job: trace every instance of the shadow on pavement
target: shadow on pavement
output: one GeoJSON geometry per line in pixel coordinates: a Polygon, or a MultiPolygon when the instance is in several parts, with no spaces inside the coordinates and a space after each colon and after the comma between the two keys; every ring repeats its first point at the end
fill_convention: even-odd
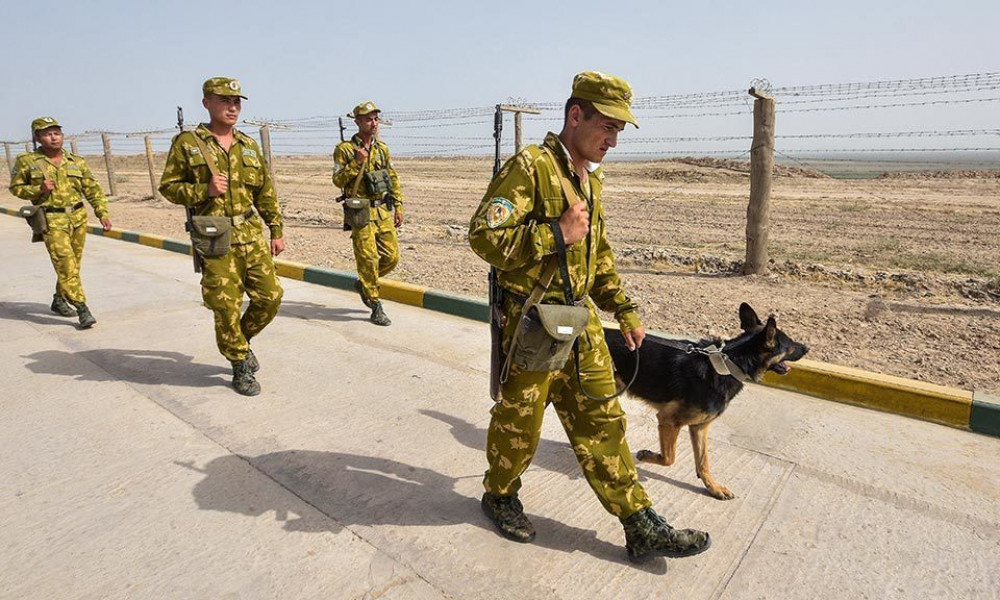
{"type": "MultiPolygon", "coordinates": [[[[551,471],[561,472],[571,479],[581,479],[582,475],[575,456],[568,442],[557,442],[543,437],[539,442],[538,448],[532,461],[532,466],[551,471]]],[[[486,431],[451,415],[432,410],[420,409],[420,413],[448,424],[451,428],[451,433],[457,441],[467,447],[485,451],[486,439],[486,431]]],[[[706,489],[653,472],[637,463],[637,470],[641,479],[650,479],[666,483],[681,489],[710,497],[706,489]]],[[[657,510],[662,514],[669,517],[669,511],[657,510]]],[[[657,499],[653,498],[655,508],[657,499]]]]}
{"type": "Polygon", "coordinates": [[[308,320],[338,322],[357,321],[367,321],[371,311],[362,305],[355,295],[359,308],[335,308],[324,305],[309,302],[289,301],[282,301],[278,316],[295,317],[308,320]]]}
{"type": "Polygon", "coordinates": [[[48,304],[29,302],[5,302],[0,303],[4,310],[0,310],[0,319],[4,319],[29,322],[42,325],[67,325],[75,327],[79,324],[76,316],[70,317],[59,316],[52,312],[48,304]]]}
{"type": "Polygon", "coordinates": [[[67,376],[80,381],[123,381],[140,384],[200,387],[229,386],[230,366],[211,365],[193,362],[193,357],[176,352],[129,349],[96,349],[78,352],[69,352],[54,350],[41,351],[22,357],[30,360],[26,367],[34,373],[67,376]],[[80,357],[100,367],[100,372],[81,363],[80,357]]]}
{"type": "MultiPolygon", "coordinates": [[[[189,463],[175,463],[205,475],[195,486],[192,494],[200,509],[235,513],[257,517],[273,510],[286,531],[307,532],[337,532],[352,525],[443,526],[469,524],[494,532],[493,526],[480,511],[479,499],[461,495],[453,489],[458,480],[435,471],[382,458],[332,452],[290,450],[249,457],[231,455],[214,459],[200,469],[189,463]],[[248,480],[252,474],[247,463],[293,493],[271,495],[281,499],[262,506],[258,498],[247,496],[248,480]],[[301,501],[305,501],[325,515],[301,516],[301,501]]],[[[562,552],[585,552],[599,559],[617,563],[627,562],[622,535],[622,546],[597,539],[595,532],[570,526],[529,513],[538,533],[534,544],[562,552]]],[[[659,573],[666,571],[666,562],[652,561],[638,568],[659,573]]],[[[518,545],[513,542],[498,540],[502,544],[518,545]]]]}

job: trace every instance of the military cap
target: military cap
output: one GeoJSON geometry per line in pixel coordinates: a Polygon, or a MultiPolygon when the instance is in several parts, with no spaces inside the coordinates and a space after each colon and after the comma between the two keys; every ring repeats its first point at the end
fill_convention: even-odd
{"type": "Polygon", "coordinates": [[[31,126],[32,133],[52,127],[61,127],[57,120],[51,117],[41,117],[32,121],[31,126]]]}
{"type": "Polygon", "coordinates": [[[374,112],[381,112],[381,111],[374,102],[368,101],[361,103],[354,108],[352,112],[347,115],[355,118],[374,112]]]}
{"type": "Polygon", "coordinates": [[[633,97],[631,87],[624,79],[596,71],[578,73],[573,80],[571,97],[590,101],[600,113],[608,117],[630,123],[638,128],[637,122],[630,109],[633,97]]]}
{"type": "Polygon", "coordinates": [[[241,94],[241,85],[239,81],[235,79],[224,77],[214,77],[207,80],[203,83],[203,95],[214,94],[225,96],[237,96],[247,100],[247,97],[241,94]]]}

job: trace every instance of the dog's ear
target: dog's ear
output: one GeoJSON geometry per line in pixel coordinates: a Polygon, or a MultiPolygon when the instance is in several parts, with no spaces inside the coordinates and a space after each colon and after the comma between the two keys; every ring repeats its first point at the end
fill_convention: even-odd
{"type": "Polygon", "coordinates": [[[756,313],[749,304],[744,302],[739,306],[740,324],[742,330],[747,331],[762,324],[756,313]]]}
{"type": "Polygon", "coordinates": [[[769,348],[773,348],[776,346],[778,329],[777,329],[775,317],[772,314],[769,318],[765,326],[764,333],[765,345],[769,348]]]}

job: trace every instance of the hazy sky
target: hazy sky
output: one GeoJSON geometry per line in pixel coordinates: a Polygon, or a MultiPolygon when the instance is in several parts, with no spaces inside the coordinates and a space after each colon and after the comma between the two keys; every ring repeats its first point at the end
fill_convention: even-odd
{"type": "MultiPolygon", "coordinates": [[[[765,77],[778,87],[1000,71],[1000,1],[884,2],[626,2],[376,2],[149,2],[100,0],[80,2],[8,2],[3,9],[5,58],[0,65],[0,140],[24,140],[30,119],[43,114],[60,118],[68,134],[95,129],[130,131],[170,127],[177,104],[183,106],[189,122],[201,119],[200,83],[215,74],[239,77],[248,96],[242,116],[281,119],[345,113],[360,100],[374,99],[387,111],[486,106],[514,97],[535,101],[564,101],[574,72],[593,68],[628,78],[637,97],[745,89],[753,78],[765,77]]],[[[819,113],[780,121],[782,131],[995,128],[1000,101],[973,105],[845,114],[819,113]]],[[[641,135],[749,133],[749,122],[743,117],[733,120],[656,122],[641,130],[641,135]]],[[[531,129],[532,137],[559,124],[545,123],[531,129]]]]}

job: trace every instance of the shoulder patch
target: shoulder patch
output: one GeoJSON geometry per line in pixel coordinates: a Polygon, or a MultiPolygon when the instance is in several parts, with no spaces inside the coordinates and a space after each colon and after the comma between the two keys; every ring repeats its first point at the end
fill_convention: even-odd
{"type": "Polygon", "coordinates": [[[486,221],[489,228],[494,229],[502,225],[510,219],[513,214],[514,208],[512,203],[507,199],[500,197],[496,197],[491,200],[488,208],[486,221]]]}
{"type": "Polygon", "coordinates": [[[245,147],[244,147],[242,151],[244,155],[247,155],[255,158],[257,157],[257,153],[253,148],[245,147]]]}

